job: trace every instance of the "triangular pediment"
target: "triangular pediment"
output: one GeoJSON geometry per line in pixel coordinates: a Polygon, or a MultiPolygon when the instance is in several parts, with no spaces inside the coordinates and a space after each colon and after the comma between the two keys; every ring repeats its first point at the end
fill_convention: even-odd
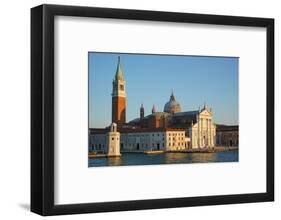
{"type": "Polygon", "coordinates": [[[201,109],[200,115],[201,115],[204,116],[202,115],[207,116],[212,116],[212,112],[211,112],[207,109],[203,109],[202,111],[201,109]]]}

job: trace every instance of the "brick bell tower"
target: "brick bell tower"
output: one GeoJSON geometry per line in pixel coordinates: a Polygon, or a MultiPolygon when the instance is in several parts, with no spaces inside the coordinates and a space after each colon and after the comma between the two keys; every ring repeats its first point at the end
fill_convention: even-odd
{"type": "Polygon", "coordinates": [[[126,123],[126,82],[123,78],[123,74],[120,61],[120,57],[118,57],[118,61],[117,68],[114,80],[113,81],[112,100],[112,123],[116,123],[118,125],[125,123],[126,123]]]}

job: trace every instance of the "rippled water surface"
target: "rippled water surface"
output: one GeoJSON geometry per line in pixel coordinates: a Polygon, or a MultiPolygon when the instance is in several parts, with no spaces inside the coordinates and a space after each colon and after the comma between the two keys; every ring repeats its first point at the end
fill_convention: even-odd
{"type": "Polygon", "coordinates": [[[121,157],[99,158],[93,158],[89,159],[89,167],[108,166],[115,166],[138,165],[142,165],[165,164],[188,163],[197,163],[220,162],[238,162],[238,150],[232,151],[212,153],[173,153],[151,154],[150,155],[139,153],[123,153],[121,157]]]}

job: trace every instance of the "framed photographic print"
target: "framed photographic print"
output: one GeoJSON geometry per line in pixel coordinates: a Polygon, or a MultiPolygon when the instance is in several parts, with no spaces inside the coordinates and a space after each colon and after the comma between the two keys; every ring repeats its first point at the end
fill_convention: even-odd
{"type": "Polygon", "coordinates": [[[274,20],[270,18],[259,18],[120,9],[50,5],[42,5],[31,9],[31,211],[43,215],[52,215],[194,206],[273,201],[274,197],[274,20]]]}

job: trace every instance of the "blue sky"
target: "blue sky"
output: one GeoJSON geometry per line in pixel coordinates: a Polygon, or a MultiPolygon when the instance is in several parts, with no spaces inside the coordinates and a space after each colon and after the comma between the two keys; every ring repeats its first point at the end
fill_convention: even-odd
{"type": "Polygon", "coordinates": [[[238,78],[239,58],[235,57],[223,57],[189,56],[159,55],[137,54],[103,53],[89,52],[89,126],[99,128],[107,126],[111,123],[111,101],[112,83],[116,70],[118,60],[118,56],[120,56],[123,73],[126,83],[127,101],[126,116],[127,122],[135,118],[139,117],[139,109],[142,102],[145,109],[145,115],[150,114],[154,103],[157,111],[162,111],[166,102],[169,100],[172,88],[177,101],[181,104],[182,111],[198,110],[199,106],[202,107],[206,101],[207,106],[212,108],[215,123],[222,124],[238,124],[238,78]]]}

